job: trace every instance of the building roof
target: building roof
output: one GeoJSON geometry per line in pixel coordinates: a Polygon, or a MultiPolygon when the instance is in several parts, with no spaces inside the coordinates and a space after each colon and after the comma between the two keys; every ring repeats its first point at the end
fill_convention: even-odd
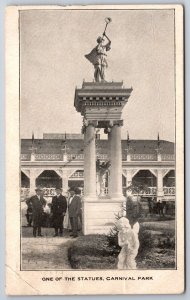
{"type": "MultiPolygon", "coordinates": [[[[78,139],[69,139],[65,140],[55,139],[34,139],[34,145],[37,154],[59,154],[63,153],[63,150],[66,145],[67,149],[67,154],[84,154],[84,140],[78,139]]],[[[133,154],[155,154],[157,153],[156,149],[158,148],[158,140],[130,140],[129,147],[130,145],[130,152],[133,154]]],[[[160,145],[161,153],[165,154],[174,155],[174,148],[175,144],[171,142],[163,140],[160,140],[160,145]]],[[[21,139],[21,154],[27,154],[31,153],[32,139],[21,139]]],[[[97,148],[97,152],[100,154],[108,154],[108,140],[102,140],[96,140],[97,148]]],[[[126,156],[128,144],[127,140],[122,140],[122,154],[126,156]]]]}

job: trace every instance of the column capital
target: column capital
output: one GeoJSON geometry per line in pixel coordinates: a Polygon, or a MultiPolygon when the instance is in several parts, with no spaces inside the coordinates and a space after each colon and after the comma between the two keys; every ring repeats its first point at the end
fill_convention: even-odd
{"type": "Polygon", "coordinates": [[[123,126],[123,120],[110,120],[109,123],[109,127],[112,127],[116,125],[120,127],[123,126]]]}
{"type": "Polygon", "coordinates": [[[92,126],[95,128],[98,126],[98,121],[96,120],[88,120],[84,118],[83,120],[82,133],[84,133],[86,128],[91,125],[92,126]]]}

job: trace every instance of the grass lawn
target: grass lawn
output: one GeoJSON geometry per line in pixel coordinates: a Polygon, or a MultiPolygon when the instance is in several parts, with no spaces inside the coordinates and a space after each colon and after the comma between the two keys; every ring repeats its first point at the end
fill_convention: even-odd
{"type": "MultiPolygon", "coordinates": [[[[175,220],[166,220],[168,221],[146,222],[142,222],[140,225],[139,239],[140,243],[139,251],[136,260],[138,269],[171,269],[175,268],[175,220]]],[[[106,235],[88,235],[79,237],[78,240],[71,245],[68,250],[68,257],[72,268],[77,269],[116,269],[117,263],[117,257],[120,251],[120,247],[117,244],[117,238],[111,241],[106,235]]]]}
{"type": "Polygon", "coordinates": [[[109,241],[105,235],[87,235],[79,237],[77,241],[73,243],[73,244],[68,250],[68,256],[70,263],[71,267],[75,269],[112,269],[116,268],[116,259],[120,251],[114,247],[109,245],[109,241]]]}

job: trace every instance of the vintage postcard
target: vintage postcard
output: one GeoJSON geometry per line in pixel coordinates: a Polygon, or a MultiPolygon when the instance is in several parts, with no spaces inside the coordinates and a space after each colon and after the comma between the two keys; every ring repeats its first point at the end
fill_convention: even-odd
{"type": "Polygon", "coordinates": [[[98,6],[9,6],[6,11],[6,255],[6,293],[10,295],[72,295],[115,294],[178,294],[184,292],[184,159],[183,24],[183,7],[179,5],[102,5],[98,6]]]}

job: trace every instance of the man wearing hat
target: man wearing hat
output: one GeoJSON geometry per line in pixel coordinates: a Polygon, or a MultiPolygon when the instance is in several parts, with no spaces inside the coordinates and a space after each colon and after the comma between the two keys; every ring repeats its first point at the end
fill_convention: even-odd
{"type": "Polygon", "coordinates": [[[63,225],[64,217],[66,213],[67,207],[67,203],[66,199],[61,193],[62,191],[60,187],[57,187],[56,190],[56,197],[55,195],[52,199],[51,209],[52,215],[52,220],[55,231],[54,237],[58,236],[58,230],[61,237],[63,234],[63,225]]]}
{"type": "Polygon", "coordinates": [[[33,196],[27,200],[27,205],[31,205],[32,207],[33,217],[32,215],[33,221],[33,236],[36,237],[36,235],[41,236],[42,236],[41,229],[42,224],[43,220],[44,212],[44,208],[46,204],[46,200],[43,197],[43,189],[39,188],[35,188],[36,194],[37,195],[33,196]]]}
{"type": "Polygon", "coordinates": [[[78,231],[78,217],[80,216],[81,212],[81,200],[80,196],[76,194],[76,190],[74,188],[70,188],[69,192],[70,194],[70,196],[68,204],[68,208],[69,216],[72,232],[71,236],[75,237],[74,238],[78,236],[77,229],[78,231]]]}

